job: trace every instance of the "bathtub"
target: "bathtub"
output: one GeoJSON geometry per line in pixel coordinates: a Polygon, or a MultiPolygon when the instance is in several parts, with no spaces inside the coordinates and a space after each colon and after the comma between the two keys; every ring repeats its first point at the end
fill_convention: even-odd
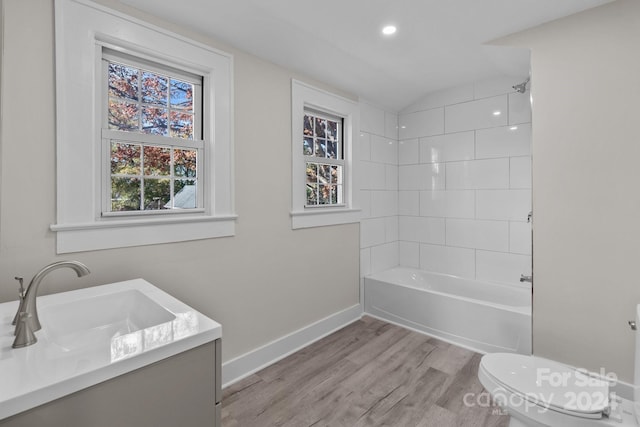
{"type": "Polygon", "coordinates": [[[427,334],[466,348],[483,353],[498,352],[512,352],[531,355],[531,286],[504,285],[461,278],[455,276],[402,267],[398,267],[364,277],[365,297],[365,311],[373,316],[423,332],[427,334]]]}

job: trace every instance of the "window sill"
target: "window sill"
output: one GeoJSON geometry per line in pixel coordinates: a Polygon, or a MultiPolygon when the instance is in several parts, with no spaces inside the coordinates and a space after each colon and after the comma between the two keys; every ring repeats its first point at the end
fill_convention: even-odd
{"type": "Polygon", "coordinates": [[[231,236],[235,235],[235,223],[236,215],[206,216],[183,218],[168,218],[113,220],[79,224],[54,224],[50,226],[51,230],[57,233],[57,254],[157,244],[179,242],[231,236]]]}
{"type": "Polygon", "coordinates": [[[336,208],[315,208],[302,211],[294,211],[290,213],[292,220],[292,228],[295,229],[316,227],[343,224],[359,222],[361,209],[347,208],[340,209],[336,208]]]}

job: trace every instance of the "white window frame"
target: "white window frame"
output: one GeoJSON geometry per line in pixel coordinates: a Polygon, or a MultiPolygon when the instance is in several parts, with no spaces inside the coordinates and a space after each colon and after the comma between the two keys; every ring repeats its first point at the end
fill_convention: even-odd
{"type": "MultiPolygon", "coordinates": [[[[101,112],[102,140],[102,170],[103,194],[101,212],[102,216],[171,215],[175,214],[182,215],[185,211],[171,209],[165,210],[111,211],[111,169],[105,160],[109,158],[112,142],[117,142],[143,146],[161,146],[172,150],[176,148],[197,151],[197,168],[195,181],[197,182],[197,207],[189,208],[188,212],[204,211],[203,202],[203,180],[204,146],[206,141],[200,138],[202,134],[202,76],[198,76],[187,74],[180,70],[175,70],[115,52],[104,44],[102,52],[101,75],[98,77],[102,83],[102,96],[98,97],[100,104],[95,107],[101,112]],[[162,75],[166,75],[190,83],[194,86],[193,102],[194,130],[194,139],[186,139],[167,136],[145,134],[140,132],[130,131],[110,130],[108,124],[108,65],[109,61],[162,75]]],[[[144,175],[142,170],[139,174],[144,175]]]]}
{"type": "Polygon", "coordinates": [[[311,163],[326,165],[337,166],[341,167],[341,172],[338,181],[339,186],[338,193],[338,203],[332,204],[324,204],[308,205],[305,200],[305,209],[319,208],[340,207],[344,207],[344,186],[343,177],[345,169],[344,142],[344,118],[329,114],[323,111],[319,111],[309,108],[305,108],[305,115],[309,115],[318,118],[338,122],[338,127],[337,131],[339,144],[338,155],[336,159],[324,157],[318,157],[314,155],[304,155],[305,159],[305,167],[306,169],[306,164],[311,163]]]}
{"type": "Polygon", "coordinates": [[[231,55],[87,0],[55,0],[57,151],[57,223],[50,226],[57,234],[57,253],[64,253],[232,236],[235,232],[235,218],[233,192],[233,134],[233,59],[231,55]],[[103,215],[105,153],[102,141],[102,104],[104,100],[102,76],[102,46],[145,60],[161,64],[203,77],[203,200],[203,209],[171,215],[103,215]]]}
{"type": "MultiPolygon", "coordinates": [[[[291,216],[293,229],[352,223],[358,222],[360,218],[359,192],[360,194],[359,175],[357,170],[359,154],[356,133],[359,128],[359,106],[356,102],[310,85],[292,78],[292,207],[291,216]],[[343,124],[343,192],[342,205],[332,205],[306,206],[306,162],[311,158],[303,153],[303,122],[306,109],[342,118],[343,124]]],[[[327,159],[313,158],[320,163],[327,159]]]]}

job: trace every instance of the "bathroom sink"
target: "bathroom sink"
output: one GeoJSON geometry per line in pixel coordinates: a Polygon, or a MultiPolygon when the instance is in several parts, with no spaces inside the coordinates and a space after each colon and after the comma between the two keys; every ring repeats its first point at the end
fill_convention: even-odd
{"type": "Polygon", "coordinates": [[[221,337],[221,325],[141,278],[127,281],[38,297],[37,304],[42,329],[35,332],[38,342],[27,347],[12,349],[14,327],[10,324],[18,306],[17,301],[0,304],[0,415],[0,420],[107,380],[213,341],[221,337]]]}
{"type": "Polygon", "coordinates": [[[40,317],[44,326],[49,340],[67,350],[76,349],[83,346],[104,345],[111,344],[119,337],[171,322],[176,319],[176,316],[138,290],[131,289],[104,295],[100,295],[45,307],[40,310],[40,317]]]}

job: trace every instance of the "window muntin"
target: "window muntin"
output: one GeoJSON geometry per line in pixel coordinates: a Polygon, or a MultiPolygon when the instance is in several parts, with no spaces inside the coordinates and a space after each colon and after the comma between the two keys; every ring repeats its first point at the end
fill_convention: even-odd
{"type": "Polygon", "coordinates": [[[103,141],[109,153],[102,212],[103,216],[154,212],[159,213],[201,210],[204,204],[201,178],[203,141],[202,137],[202,78],[103,48],[103,72],[106,104],[103,116],[103,141]]]}
{"type": "Polygon", "coordinates": [[[111,212],[150,210],[177,209],[197,209],[197,150],[146,145],[115,141],[111,141],[111,150],[110,170],[111,178],[111,212]]]}
{"type": "Polygon", "coordinates": [[[343,126],[343,119],[313,110],[305,109],[303,130],[302,149],[305,161],[306,175],[306,196],[305,207],[340,206],[344,205],[343,184],[344,167],[343,126]]]}
{"type": "Polygon", "coordinates": [[[189,139],[194,140],[194,84],[166,75],[135,67],[124,63],[106,60],[108,76],[108,129],[118,130],[189,139]]]}

